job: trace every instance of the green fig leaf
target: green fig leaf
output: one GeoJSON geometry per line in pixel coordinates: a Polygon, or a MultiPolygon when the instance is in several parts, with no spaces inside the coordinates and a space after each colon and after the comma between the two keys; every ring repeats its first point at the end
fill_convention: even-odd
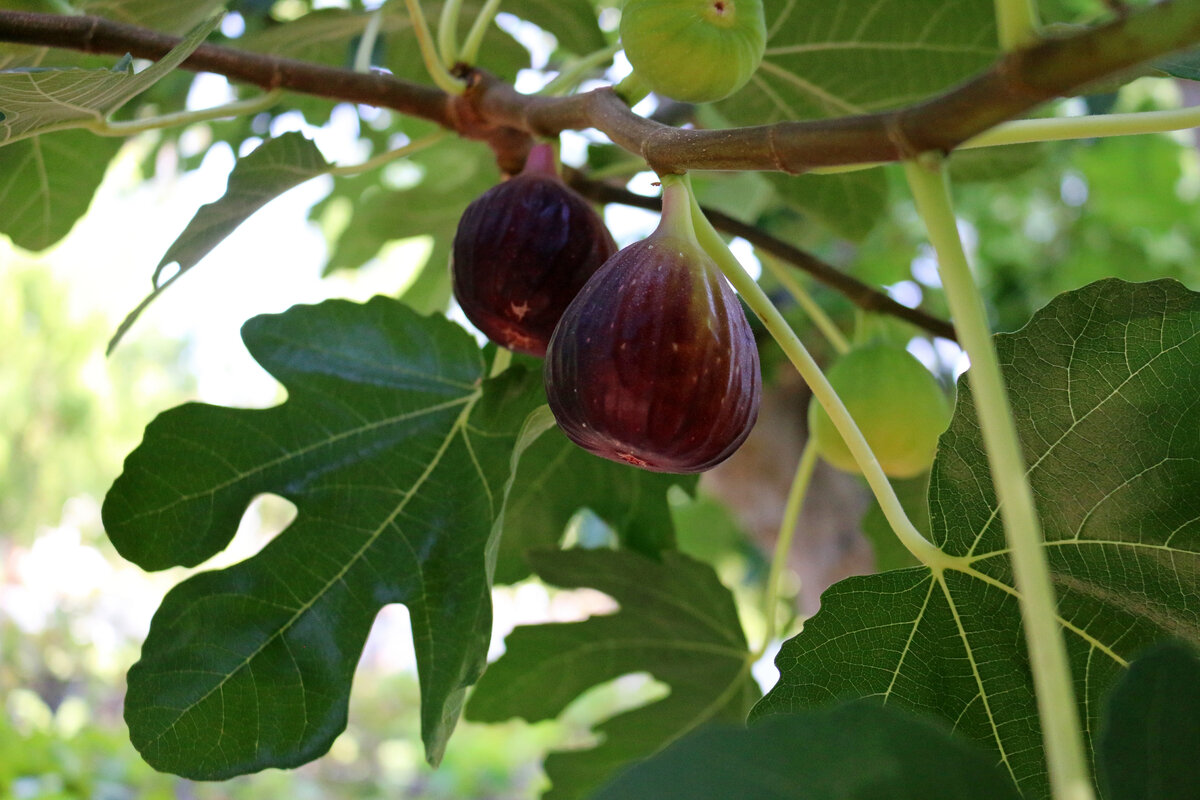
{"type": "MultiPolygon", "coordinates": [[[[1058,621],[1063,629],[1086,731],[1096,730],[1104,696],[1138,651],[1169,635],[1200,644],[1200,606],[1189,600],[1200,566],[1200,418],[1200,296],[1171,280],[1132,285],[1112,278],[1057,297],[1018,332],[995,337],[1045,535],[1045,550],[1058,596],[1058,621]]],[[[780,681],[755,709],[753,718],[799,710],[841,699],[870,696],[948,720],[957,732],[990,748],[1028,798],[1049,797],[1039,720],[1007,548],[969,387],[961,381],[955,418],[941,440],[929,487],[932,541],[958,562],[936,573],[923,567],[843,580],[824,594],[821,609],[779,653],[780,681]]]]}
{"type": "Polygon", "coordinates": [[[0,232],[10,237],[15,244],[30,251],[38,251],[49,247],[65,237],[89,208],[111,161],[115,158],[123,143],[121,139],[99,137],[87,131],[67,130],[50,135],[32,137],[0,148],[0,232]]]}
{"type": "Polygon", "coordinates": [[[672,688],[668,697],[610,718],[595,729],[605,740],[593,749],[550,753],[544,767],[553,785],[545,800],[571,800],[585,796],[622,766],[647,756],[684,733],[708,721],[741,722],[759,693],[749,671],[751,659],[732,598],[709,566],[668,550],[659,562],[628,551],[570,550],[533,552],[528,556],[536,574],[550,584],[570,588],[591,587],[610,595],[622,606],[619,612],[574,623],[519,627],[506,638],[506,653],[490,667],[473,691],[466,710],[467,719],[495,723],[518,715],[531,722],[554,718],[585,690],[626,674],[646,671],[672,688]]]}
{"type": "Polygon", "coordinates": [[[992,1],[986,0],[764,0],[769,39],[762,63],[748,85],[720,105],[721,112],[735,124],[745,125],[866,113],[909,104],[944,90],[990,65],[999,54],[992,1]]]}
{"type": "Polygon", "coordinates": [[[166,412],[153,421],[104,501],[103,518],[109,538],[124,557],[149,570],[198,565],[228,545],[249,502],[260,493],[277,493],[297,506],[295,521],[254,556],[227,569],[198,573],[169,592],[153,619],[140,659],[129,672],[126,716],[133,743],[154,768],[198,779],[220,779],[269,767],[293,767],[324,753],[345,726],[350,682],[373,618],[385,604],[404,603],[411,613],[421,693],[422,734],[428,760],[437,763],[458,717],[465,690],[483,670],[490,638],[491,606],[486,554],[518,433],[529,411],[542,401],[539,377],[517,368],[485,383],[482,354],[466,331],[439,317],[421,318],[397,300],[378,297],[363,305],[337,300],[253,318],[242,333],[250,353],[288,389],[288,401],[272,409],[250,410],[188,404],[166,412]]]}
{"type": "Polygon", "coordinates": [[[727,800],[743,796],[761,800],[943,800],[1019,800],[1020,794],[989,754],[935,724],[892,707],[859,701],[824,710],[774,716],[748,728],[710,726],[686,737],[649,760],[636,765],[594,795],[594,800],[727,800]]]}
{"type": "Polygon", "coordinates": [[[881,169],[871,169],[842,174],[789,176],[781,174],[770,174],[769,179],[779,195],[787,204],[798,210],[812,215],[837,234],[851,241],[861,241],[868,235],[886,212],[888,199],[888,184],[885,172],[881,169]]]}
{"type": "Polygon", "coordinates": [[[217,26],[219,19],[214,18],[196,28],[163,58],[139,72],[134,74],[129,57],[121,59],[112,69],[58,68],[21,68],[0,72],[0,146],[49,132],[94,125],[103,122],[110,114],[173,70],[187,58],[217,26]]]}
{"type": "Polygon", "coordinates": [[[155,268],[152,280],[155,288],[122,322],[109,344],[110,352],[140,315],[165,289],[193,267],[259,209],[287,191],[328,170],[329,166],[314,143],[296,131],[265,142],[248,155],[238,160],[229,176],[226,191],[222,197],[201,207],[155,268]],[[179,269],[167,280],[160,282],[163,270],[173,262],[179,269]]]}
{"type": "Polygon", "coordinates": [[[1098,777],[1106,800],[1148,800],[1200,797],[1200,766],[1197,762],[1200,745],[1200,660],[1194,648],[1176,640],[1153,647],[1140,656],[1120,679],[1108,699],[1098,740],[1098,777]]]}

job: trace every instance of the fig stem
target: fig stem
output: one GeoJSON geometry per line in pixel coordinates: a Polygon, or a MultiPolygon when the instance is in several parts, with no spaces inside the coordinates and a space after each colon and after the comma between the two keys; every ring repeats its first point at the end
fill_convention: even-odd
{"type": "Polygon", "coordinates": [[[445,0],[439,20],[437,34],[438,51],[443,65],[449,68],[458,60],[457,28],[463,0],[445,0]]]}
{"type": "Polygon", "coordinates": [[[1040,26],[1034,0],[995,0],[995,14],[1000,45],[1007,52],[1038,42],[1040,26]]]}
{"type": "Polygon", "coordinates": [[[963,563],[962,559],[946,554],[923,537],[908,517],[885,473],[845,406],[801,341],[763,291],[727,247],[717,231],[706,218],[689,187],[693,221],[701,246],[717,264],[724,274],[776,341],[808,385],[819,403],[823,406],[854,457],[890,525],[904,546],[920,561],[936,573],[963,563]]]}
{"type": "Polygon", "coordinates": [[[488,28],[498,11],[501,0],[488,0],[477,16],[465,40],[460,53],[460,60],[470,65],[475,64],[488,28]]]}
{"type": "Polygon", "coordinates": [[[630,109],[650,94],[650,90],[635,72],[631,72],[614,87],[613,91],[630,109]]]}
{"type": "Polygon", "coordinates": [[[405,0],[424,65],[431,78],[438,87],[447,93],[455,96],[463,94],[466,85],[450,73],[439,57],[427,22],[418,0],[405,0]]]}
{"type": "Polygon", "coordinates": [[[283,94],[282,90],[272,90],[259,96],[237,101],[212,108],[170,113],[158,116],[128,121],[111,121],[103,118],[88,126],[88,131],[101,136],[126,137],[147,131],[251,114],[268,109],[279,102],[283,94]]]}
{"type": "Polygon", "coordinates": [[[803,447],[795,475],[789,490],[766,585],[764,604],[765,631],[763,641],[753,657],[754,662],[760,658],[778,634],[778,605],[783,572],[791,546],[800,513],[808,490],[818,457],[814,440],[811,436],[803,447]]]}
{"type": "Polygon", "coordinates": [[[658,230],[668,235],[693,243],[700,247],[695,228],[692,209],[692,198],[689,181],[685,176],[670,174],[660,177],[662,188],[662,212],[658,230]]]}
{"type": "Polygon", "coordinates": [[[910,189],[938,256],[939,270],[960,341],[971,362],[967,377],[983,437],[1011,559],[1039,711],[1053,797],[1057,800],[1091,800],[1093,793],[1066,647],[1057,616],[1057,605],[1038,516],[1012,412],[981,295],[969,267],[959,234],[943,157],[931,153],[919,162],[907,162],[905,167],[910,189]]]}
{"type": "Polygon", "coordinates": [[[826,338],[837,353],[843,355],[851,350],[851,345],[844,335],[828,315],[812,297],[808,290],[798,281],[792,271],[773,255],[757,249],[755,252],[760,262],[793,298],[826,338]]]}
{"type": "Polygon", "coordinates": [[[377,9],[369,17],[356,50],[353,68],[356,73],[370,73],[372,57],[381,27],[383,19],[383,9],[377,9]]]}
{"type": "Polygon", "coordinates": [[[557,161],[554,144],[539,141],[532,147],[527,157],[523,172],[532,173],[539,173],[558,177],[557,161]]]}

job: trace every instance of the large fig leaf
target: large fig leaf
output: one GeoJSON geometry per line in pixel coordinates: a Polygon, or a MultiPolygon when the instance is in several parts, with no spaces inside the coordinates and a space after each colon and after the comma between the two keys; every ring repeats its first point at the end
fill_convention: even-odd
{"type": "Polygon", "coordinates": [[[428,760],[437,763],[460,711],[464,690],[483,671],[492,617],[485,555],[518,431],[526,415],[541,399],[540,381],[520,369],[483,383],[484,363],[472,337],[443,318],[422,318],[397,301],[378,297],[364,305],[334,300],[252,319],[242,333],[250,353],[289,389],[286,404],[260,411],[189,404],[164,413],[152,423],[105,500],[102,519],[119,553],[148,570],[197,565],[228,545],[249,502],[264,491],[279,494],[297,505],[296,520],[256,556],[227,569],[197,574],[171,590],[156,613],[140,659],[130,671],[125,713],[133,742],[151,766],[195,778],[218,779],[269,767],[296,766],[324,752],[345,725],[351,677],[374,617],[386,603],[405,603],[411,616],[422,697],[422,729],[428,760]]]}
{"type": "Polygon", "coordinates": [[[764,60],[747,86],[720,105],[721,112],[737,124],[760,124],[778,121],[859,114],[912,103],[945,89],[988,66],[998,55],[993,2],[984,0],[765,0],[768,38],[764,60]]]}
{"type": "Polygon", "coordinates": [[[710,721],[742,722],[759,692],[750,674],[751,659],[731,595],[708,566],[670,550],[658,561],[628,551],[572,550],[537,552],[528,557],[538,576],[559,587],[593,587],[613,597],[622,607],[615,615],[593,617],[583,622],[520,627],[506,638],[506,653],[488,669],[469,699],[467,718],[495,723],[518,715],[531,722],[554,718],[585,690],[628,673],[648,672],[672,688],[667,698],[610,718],[595,729],[605,740],[594,749],[551,753],[545,761],[545,770],[553,784],[546,800],[567,800],[583,797],[625,764],[647,756],[693,728],[710,721]]]}
{"type": "Polygon", "coordinates": [[[865,701],[857,701],[830,709],[774,716],[748,729],[713,725],[674,744],[655,757],[630,769],[595,795],[593,800],[726,800],[742,797],[758,800],[980,800],[1019,800],[1019,795],[1008,776],[997,768],[988,754],[935,725],[904,712],[865,701]]]}
{"type": "MultiPolygon", "coordinates": [[[[736,125],[751,125],[864,113],[912,103],[949,87],[990,64],[998,54],[992,0],[764,0],[769,37],[763,61],[746,87],[718,105],[723,116],[736,125]]],[[[777,176],[772,180],[788,203],[819,218],[840,235],[856,240],[864,237],[885,211],[887,184],[882,171],[876,170],[858,173],[796,177],[777,176]]]]}
{"type": "MultiPolygon", "coordinates": [[[[1137,651],[1169,635],[1200,644],[1200,426],[1200,297],[1172,280],[1133,285],[1110,278],[1056,298],[1017,333],[995,336],[1045,534],[1045,549],[1058,595],[1058,619],[1065,637],[1086,732],[1096,731],[1104,695],[1137,651]]],[[[756,706],[754,717],[806,708],[841,698],[872,696],[948,720],[958,732],[987,745],[1029,798],[1048,797],[1040,727],[1009,558],[971,395],[962,381],[954,421],[942,438],[929,489],[933,541],[959,563],[942,571],[914,568],[842,581],[825,594],[820,612],[779,653],[780,683],[756,706]]]]}

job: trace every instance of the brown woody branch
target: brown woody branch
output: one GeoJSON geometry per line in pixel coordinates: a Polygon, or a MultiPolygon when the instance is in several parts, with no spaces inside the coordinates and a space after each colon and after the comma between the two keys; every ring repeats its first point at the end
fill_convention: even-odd
{"type": "MultiPolygon", "coordinates": [[[[611,90],[603,89],[564,98],[527,96],[482,71],[465,70],[470,84],[464,96],[454,98],[431,88],[377,74],[363,74],[211,45],[201,46],[183,65],[190,70],[215,72],[246,83],[385,107],[433,121],[468,137],[490,141],[504,165],[519,163],[529,135],[553,136],[565,129],[597,128],[627,150],[639,154],[659,173],[698,170],[775,170],[798,174],[814,167],[903,160],[927,151],[947,152],[993,126],[1104,77],[1200,40],[1200,4],[1195,0],[1167,0],[1157,5],[1068,37],[1047,40],[1003,56],[987,71],[930,100],[894,111],[826,120],[795,121],[726,130],[681,130],[634,115],[611,90]]],[[[0,11],[0,40],[158,59],[180,39],[101,18],[0,11]]]]}

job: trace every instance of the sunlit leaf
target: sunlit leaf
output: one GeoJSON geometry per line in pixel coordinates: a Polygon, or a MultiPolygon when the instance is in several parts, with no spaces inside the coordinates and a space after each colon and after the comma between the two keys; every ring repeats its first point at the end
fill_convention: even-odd
{"type": "MultiPolygon", "coordinates": [[[[1019,332],[995,336],[1044,529],[1046,551],[1059,600],[1058,618],[1067,642],[1081,713],[1088,731],[1096,729],[1104,695],[1139,649],[1170,635],[1200,644],[1200,604],[1193,602],[1200,569],[1200,397],[1200,296],[1171,280],[1136,285],[1108,279],[1057,298],[1019,332]]],[[[970,392],[963,382],[951,428],[942,437],[929,491],[933,542],[961,561],[941,573],[918,568],[844,580],[824,595],[821,610],[779,653],[780,682],[755,709],[755,717],[807,708],[842,698],[872,696],[948,720],[959,733],[988,746],[1030,799],[1048,796],[1039,720],[1008,554],[970,392]]]]}
{"type": "Polygon", "coordinates": [[[192,53],[216,27],[219,20],[215,18],[196,28],[163,58],[135,74],[128,58],[122,59],[112,69],[54,68],[17,69],[0,72],[0,146],[44,133],[100,123],[110,114],[174,69],[192,53]]]}
{"type": "Polygon", "coordinates": [[[590,587],[608,594],[620,604],[622,610],[610,616],[595,616],[583,622],[520,627],[506,638],[506,653],[489,668],[470,697],[466,717],[479,721],[501,721],[518,715],[532,722],[555,717],[585,690],[628,673],[647,672],[672,688],[668,697],[613,717],[596,727],[604,742],[591,749],[550,753],[544,767],[553,785],[545,800],[567,800],[584,797],[623,765],[649,755],[677,737],[708,721],[741,722],[759,692],[749,672],[750,658],[732,597],[708,566],[675,552],[665,552],[660,562],[627,551],[571,550],[530,553],[529,558],[535,572],[549,583],[567,588],[590,587]]]}
{"type": "Polygon", "coordinates": [[[421,318],[396,300],[378,297],[363,306],[337,300],[254,318],[243,328],[247,349],[289,390],[286,404],[262,411],[189,404],[164,413],[152,423],[104,502],[103,517],[109,537],[122,555],[148,570],[197,565],[228,545],[250,500],[266,491],[285,497],[297,506],[297,519],[258,554],[228,569],[197,574],[171,590],[156,613],[140,659],[130,671],[125,713],[134,744],[153,767],[191,777],[214,780],[269,767],[293,767],[324,753],[344,727],[351,678],[375,614],[387,603],[405,603],[411,616],[422,697],[422,732],[429,761],[438,762],[459,714],[464,690],[482,671],[490,637],[491,605],[485,553],[517,433],[530,409],[540,401],[539,380],[518,369],[483,384],[484,363],[472,337],[443,318],[421,318]]]}
{"type": "Polygon", "coordinates": [[[86,131],[62,131],[51,135],[33,137],[0,148],[0,231],[10,237],[18,246],[35,251],[47,248],[66,236],[88,209],[110,163],[124,143],[120,139],[98,137],[86,131]]]}

